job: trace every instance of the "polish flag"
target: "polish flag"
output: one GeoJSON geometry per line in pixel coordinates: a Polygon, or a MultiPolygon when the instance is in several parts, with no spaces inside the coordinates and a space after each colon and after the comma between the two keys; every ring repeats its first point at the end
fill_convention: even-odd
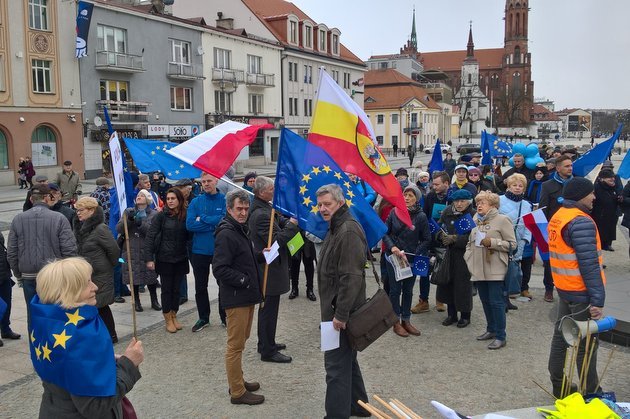
{"type": "Polygon", "coordinates": [[[542,209],[537,210],[527,214],[522,217],[525,225],[531,232],[535,240],[540,252],[542,260],[549,260],[548,235],[548,221],[542,209]]]}
{"type": "Polygon", "coordinates": [[[274,128],[271,124],[263,125],[250,125],[231,121],[227,121],[208,130],[188,140],[181,144],[166,151],[173,156],[203,171],[220,178],[226,173],[236,159],[243,148],[253,143],[260,129],[274,128]]]}

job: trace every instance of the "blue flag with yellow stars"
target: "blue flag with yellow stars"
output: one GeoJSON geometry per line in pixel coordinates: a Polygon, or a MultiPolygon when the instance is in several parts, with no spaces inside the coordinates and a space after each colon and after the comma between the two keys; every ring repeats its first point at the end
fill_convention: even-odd
{"type": "Polygon", "coordinates": [[[430,233],[433,235],[437,233],[441,230],[441,229],[440,225],[436,222],[434,218],[430,217],[429,220],[429,225],[430,233]]]}
{"type": "Polygon", "coordinates": [[[66,310],[57,305],[41,303],[37,295],[30,303],[31,311],[30,350],[34,369],[42,380],[63,388],[72,395],[83,396],[110,397],[116,395],[116,362],[111,337],[104,323],[98,314],[98,308],[91,306],[83,306],[66,310]]]}
{"type": "Polygon", "coordinates": [[[461,235],[469,233],[476,225],[471,215],[468,213],[456,220],[454,226],[458,234],[461,235]]]}
{"type": "Polygon", "coordinates": [[[166,141],[158,141],[142,139],[137,139],[123,138],[126,146],[134,161],[135,166],[143,173],[148,173],[156,171],[162,172],[167,178],[176,180],[183,179],[198,178],[201,174],[201,170],[194,167],[165,152],[179,144],[166,141]]]}
{"type": "Polygon", "coordinates": [[[273,204],[276,210],[288,216],[296,218],[300,227],[323,240],[328,230],[328,224],[318,212],[316,192],[323,185],[334,183],[340,186],[345,196],[348,207],[353,216],[362,225],[369,247],[375,246],[388,229],[373,209],[357,190],[353,183],[325,151],[289,130],[283,128],[279,147],[273,204]]]}
{"type": "Polygon", "coordinates": [[[428,257],[417,255],[414,259],[412,266],[411,265],[412,273],[415,275],[424,276],[428,276],[429,272],[429,263],[430,259],[428,257]]]}

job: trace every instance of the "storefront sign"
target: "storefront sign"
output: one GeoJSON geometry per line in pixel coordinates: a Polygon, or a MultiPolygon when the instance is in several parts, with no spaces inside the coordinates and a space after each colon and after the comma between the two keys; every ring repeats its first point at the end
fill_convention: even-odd
{"type": "Polygon", "coordinates": [[[169,135],[169,126],[167,125],[148,125],[148,136],[165,136],[169,135]]]}

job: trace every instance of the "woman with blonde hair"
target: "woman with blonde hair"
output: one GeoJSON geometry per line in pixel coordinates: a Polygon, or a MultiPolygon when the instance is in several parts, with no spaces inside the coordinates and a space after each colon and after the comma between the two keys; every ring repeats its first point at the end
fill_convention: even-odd
{"type": "Polygon", "coordinates": [[[508,265],[508,252],[516,247],[516,240],[512,223],[509,217],[499,213],[500,200],[497,194],[482,190],[475,198],[477,214],[473,217],[476,224],[469,237],[464,257],[473,282],[477,283],[478,292],[484,311],[487,323],[486,332],[476,338],[481,341],[492,340],[487,349],[500,349],[506,345],[506,321],[504,293],[504,279],[508,265]]]}
{"type": "Polygon", "coordinates": [[[143,361],[144,357],[142,342],[133,339],[122,355],[115,355],[110,336],[96,308],[98,288],[91,279],[92,267],[85,259],[77,257],[54,261],[44,266],[37,276],[37,294],[31,303],[32,323],[30,339],[31,360],[44,388],[39,414],[40,418],[56,417],[75,418],[97,417],[102,418],[123,418],[123,402],[130,406],[125,396],[140,378],[138,367],[143,361]]]}
{"type": "Polygon", "coordinates": [[[75,203],[76,215],[73,222],[73,228],[77,242],[78,255],[84,257],[91,265],[93,270],[92,279],[98,288],[96,295],[96,306],[109,331],[113,344],[118,341],[113,315],[109,306],[114,302],[114,289],[113,274],[114,268],[118,263],[120,252],[118,245],[107,225],[104,224],[104,214],[96,199],[89,197],[82,197],[75,203]]]}

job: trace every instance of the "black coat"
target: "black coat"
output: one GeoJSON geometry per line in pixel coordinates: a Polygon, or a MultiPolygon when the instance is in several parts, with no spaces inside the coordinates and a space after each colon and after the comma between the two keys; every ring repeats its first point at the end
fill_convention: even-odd
{"type": "Polygon", "coordinates": [[[163,212],[159,212],[156,217],[152,221],[144,243],[144,251],[142,254],[146,262],[150,261],[170,263],[176,263],[188,260],[188,244],[190,237],[189,233],[186,227],[186,222],[185,218],[180,221],[177,216],[165,209],[163,212]]]}
{"type": "Polygon", "coordinates": [[[0,284],[11,279],[12,274],[11,271],[10,266],[7,259],[7,252],[5,244],[5,240],[3,235],[0,231],[0,284]]]}
{"type": "Polygon", "coordinates": [[[222,307],[226,309],[254,305],[262,301],[261,289],[262,285],[262,277],[259,272],[258,263],[265,260],[263,254],[254,250],[253,244],[248,234],[247,224],[240,224],[228,214],[217,226],[215,232],[215,246],[212,265],[212,271],[219,284],[219,293],[222,307]]]}
{"type": "Polygon", "coordinates": [[[453,213],[453,208],[451,204],[444,211],[439,221],[440,226],[450,235],[454,234],[458,236],[455,242],[447,247],[450,254],[450,258],[449,269],[451,281],[448,285],[437,287],[436,298],[441,302],[448,304],[454,304],[458,312],[471,312],[473,307],[472,296],[471,274],[468,270],[464,257],[470,233],[462,235],[458,235],[454,224],[456,220],[468,213],[472,216],[475,212],[471,204],[463,214],[457,215],[453,213]]]}
{"type": "Polygon", "coordinates": [[[102,208],[100,206],[95,209],[94,214],[83,222],[79,221],[78,217],[74,218],[73,228],[77,242],[78,255],[84,257],[91,265],[93,269],[92,280],[96,284],[98,289],[96,293],[97,307],[101,308],[114,302],[114,292],[113,271],[118,262],[120,250],[108,226],[104,224],[104,217],[102,208]]]}
{"type": "Polygon", "coordinates": [[[622,194],[623,200],[621,204],[621,207],[623,211],[624,216],[622,220],[622,225],[630,230],[630,182],[628,182],[623,189],[622,194]]]}
{"type": "Polygon", "coordinates": [[[597,181],[594,186],[595,199],[591,215],[597,226],[602,246],[610,245],[616,238],[616,226],[618,219],[618,197],[614,186],[609,186],[601,181],[597,181]]]}
{"type": "MultiPolygon", "coordinates": [[[[289,270],[291,262],[291,257],[288,249],[287,244],[299,231],[298,226],[288,221],[289,220],[276,214],[274,221],[273,228],[272,243],[277,241],[279,245],[279,256],[269,265],[268,272],[266,290],[266,295],[276,296],[281,295],[289,291],[290,287],[290,279],[289,270]]],[[[268,247],[268,238],[272,208],[270,204],[261,199],[256,197],[251,205],[248,220],[249,236],[254,245],[255,250],[261,252],[264,248],[268,247]]],[[[259,265],[261,276],[264,268],[264,262],[259,265]]]]}
{"type": "MultiPolygon", "coordinates": [[[[410,228],[399,219],[395,211],[391,211],[386,221],[387,231],[383,239],[388,252],[391,253],[391,249],[395,247],[408,253],[412,253],[418,255],[427,256],[431,240],[431,236],[427,217],[418,205],[409,210],[409,214],[414,228],[410,228]]],[[[407,258],[410,263],[413,263],[414,256],[408,254],[407,258]]]]}
{"type": "Polygon", "coordinates": [[[551,177],[550,179],[544,182],[541,187],[541,195],[540,197],[539,208],[546,207],[542,210],[546,216],[547,220],[551,220],[553,216],[562,205],[557,199],[562,196],[563,190],[563,185],[551,177]]]}
{"type": "MultiPolygon", "coordinates": [[[[147,207],[146,212],[147,216],[143,218],[135,218],[136,208],[131,208],[124,211],[125,217],[128,217],[128,229],[129,237],[124,243],[122,251],[122,257],[127,260],[127,246],[129,246],[131,257],[131,263],[134,285],[150,285],[157,284],[157,275],[156,271],[147,269],[146,264],[145,250],[144,245],[147,233],[153,221],[157,215],[157,211],[147,207]]],[[[123,283],[129,284],[129,270],[126,265],[122,270],[123,283]]],[[[116,226],[116,231],[120,234],[124,236],[124,221],[122,217],[116,226]]]]}

